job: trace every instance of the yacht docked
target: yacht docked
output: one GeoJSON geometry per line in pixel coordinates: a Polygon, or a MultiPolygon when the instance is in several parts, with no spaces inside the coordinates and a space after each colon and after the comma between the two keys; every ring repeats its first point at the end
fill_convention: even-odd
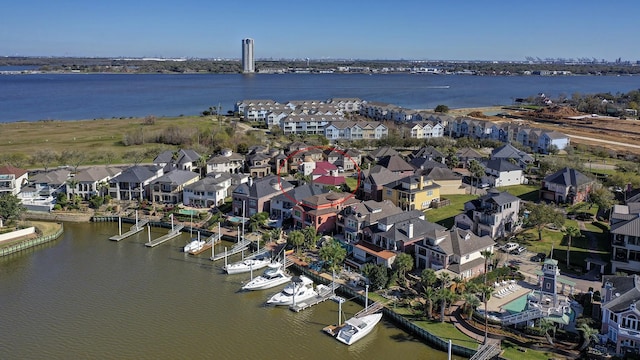
{"type": "Polygon", "coordinates": [[[353,317],[347,320],[344,325],[339,331],[336,337],[339,341],[347,345],[351,345],[365,336],[372,331],[375,326],[382,318],[382,313],[374,313],[376,314],[367,315],[359,318],[353,317]]]}
{"type": "Polygon", "coordinates": [[[252,258],[248,258],[238,262],[226,265],[224,269],[227,274],[232,274],[245,273],[254,270],[262,269],[271,263],[271,258],[267,255],[262,255],[252,258]]]}
{"type": "Polygon", "coordinates": [[[203,248],[206,242],[203,240],[196,239],[186,244],[188,245],[185,245],[183,250],[185,253],[198,251],[199,250],[203,248]]]}
{"type": "Polygon", "coordinates": [[[311,279],[303,275],[293,278],[291,283],[286,286],[282,291],[272,296],[267,302],[267,304],[284,306],[291,305],[295,302],[303,301],[314,297],[318,295],[313,286],[314,284],[311,279]]]}
{"type": "Polygon", "coordinates": [[[291,276],[286,274],[282,264],[278,262],[269,264],[267,268],[262,275],[255,278],[246,284],[241,288],[244,290],[262,290],[271,288],[291,281],[291,276]]]}

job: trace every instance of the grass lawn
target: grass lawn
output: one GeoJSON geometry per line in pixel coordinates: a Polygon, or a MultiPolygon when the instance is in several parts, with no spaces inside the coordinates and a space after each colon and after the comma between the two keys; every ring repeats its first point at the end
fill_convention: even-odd
{"type": "Polygon", "coordinates": [[[437,320],[432,321],[426,320],[416,320],[412,319],[415,315],[412,310],[406,307],[399,307],[394,309],[395,312],[409,319],[418,326],[426,330],[430,333],[446,341],[451,339],[452,343],[472,349],[476,349],[479,343],[474,339],[459,331],[453,324],[444,322],[444,323],[437,320]]]}
{"type": "Polygon", "coordinates": [[[565,358],[557,354],[539,351],[531,350],[533,349],[523,348],[524,352],[519,350],[520,347],[508,341],[502,341],[501,347],[504,351],[501,357],[506,359],[513,360],[545,360],[553,358],[554,359],[565,359],[565,358]]]}
{"type": "MultiPolygon", "coordinates": [[[[154,143],[146,143],[141,145],[123,146],[122,141],[125,134],[142,133],[149,138],[171,127],[182,129],[197,130],[205,133],[218,124],[211,117],[189,116],[182,117],[158,117],[153,125],[143,125],[144,119],[140,118],[102,119],[75,121],[49,121],[0,123],[0,132],[6,141],[0,142],[0,154],[7,154],[20,153],[29,156],[38,150],[47,149],[53,150],[59,154],[65,150],[77,150],[86,154],[90,160],[84,164],[97,163],[102,154],[109,152],[114,154],[114,163],[127,162],[123,158],[125,153],[135,150],[145,151],[160,148],[172,148],[171,146],[154,143]]],[[[61,165],[67,165],[53,163],[52,166],[61,165]]]]}
{"type": "Polygon", "coordinates": [[[477,195],[469,194],[461,194],[459,195],[446,195],[442,196],[443,199],[447,199],[451,201],[450,205],[435,209],[431,209],[425,212],[428,221],[437,223],[451,229],[454,222],[454,217],[464,211],[464,203],[478,197],[477,195]]]}
{"type": "Polygon", "coordinates": [[[358,183],[358,179],[350,177],[346,177],[345,179],[346,185],[350,188],[352,192],[357,188],[358,183]]]}
{"type": "Polygon", "coordinates": [[[499,186],[498,190],[507,192],[526,201],[537,201],[539,198],[539,185],[512,185],[514,186],[500,187],[499,186]]]}

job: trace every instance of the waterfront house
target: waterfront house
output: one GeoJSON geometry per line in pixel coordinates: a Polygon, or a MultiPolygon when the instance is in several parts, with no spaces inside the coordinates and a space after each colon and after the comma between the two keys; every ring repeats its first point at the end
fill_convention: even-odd
{"type": "Polygon", "coordinates": [[[93,195],[102,196],[107,195],[109,186],[108,184],[110,179],[118,175],[122,172],[122,169],[118,167],[100,166],[92,166],[92,167],[80,169],[73,178],[76,182],[75,186],[68,185],[73,194],[81,197],[86,200],[89,200],[93,195]]]}
{"type": "Polygon", "coordinates": [[[354,243],[364,239],[362,230],[369,226],[376,225],[380,219],[393,215],[401,213],[402,210],[389,201],[381,201],[367,200],[354,203],[347,207],[344,207],[338,215],[336,226],[336,233],[343,238],[346,243],[354,243]]]}
{"type": "Polygon", "coordinates": [[[294,228],[299,229],[310,227],[314,227],[318,233],[335,233],[337,217],[339,212],[345,207],[357,202],[350,193],[345,193],[329,192],[324,194],[313,195],[304,199],[299,203],[294,206],[292,211],[294,224],[294,228]]]}
{"type": "Polygon", "coordinates": [[[245,169],[245,157],[240,154],[235,153],[230,149],[222,149],[221,153],[210,158],[207,162],[207,173],[216,172],[241,173],[245,169]]]}
{"type": "Polygon", "coordinates": [[[21,192],[22,187],[28,185],[28,171],[23,169],[18,168],[10,165],[0,166],[0,195],[7,193],[14,195],[16,195],[21,192]]]}
{"type": "MultiPolygon", "coordinates": [[[[184,186],[183,197],[183,204],[188,206],[199,207],[207,207],[218,206],[224,204],[225,198],[231,195],[232,187],[234,181],[233,176],[236,175],[225,172],[223,173],[210,173],[202,179],[196,182],[184,186]]],[[[249,181],[245,178],[245,182],[249,181]]]]}
{"type": "Polygon", "coordinates": [[[351,113],[358,113],[363,103],[367,102],[357,98],[332,98],[327,101],[327,103],[333,105],[344,112],[351,113]]]}
{"type": "Polygon", "coordinates": [[[424,239],[428,234],[437,230],[446,230],[443,226],[427,221],[422,211],[415,210],[411,211],[405,211],[379,219],[377,224],[363,228],[363,239],[364,241],[390,251],[399,252],[413,253],[414,245],[424,239]]]}
{"type": "Polygon", "coordinates": [[[520,199],[506,192],[499,192],[498,190],[492,189],[479,198],[469,201],[464,204],[464,212],[455,216],[454,221],[455,226],[461,229],[469,230],[479,236],[483,236],[487,235],[493,238],[505,237],[510,235],[519,228],[519,223],[520,199]]]}
{"type": "Polygon", "coordinates": [[[28,210],[35,211],[51,211],[55,205],[58,194],[63,193],[67,193],[67,183],[71,177],[71,171],[65,168],[51,170],[44,172],[38,172],[29,177],[29,185],[21,187],[21,191],[18,195],[22,203],[28,210]]]}
{"type": "Polygon", "coordinates": [[[550,175],[546,176],[542,182],[540,192],[540,200],[551,201],[558,203],[565,203],[571,205],[581,202],[586,201],[589,193],[596,182],[595,180],[574,169],[566,167],[550,175]]]}
{"type": "Polygon", "coordinates": [[[118,175],[109,180],[109,195],[116,200],[151,200],[150,189],[150,183],[164,174],[162,167],[154,165],[149,166],[135,165],[124,170],[118,175]]]}
{"type": "Polygon", "coordinates": [[[255,179],[249,178],[248,182],[240,185],[232,192],[232,211],[234,215],[239,216],[249,217],[261,212],[270,212],[270,203],[272,198],[290,190],[294,187],[291,183],[279,178],[275,175],[269,175],[262,178],[255,179]],[[243,212],[243,202],[244,204],[244,215],[243,212]]]}
{"type": "Polygon", "coordinates": [[[640,272],[640,202],[627,202],[627,205],[614,205],[610,217],[610,228],[612,249],[611,270],[614,273],[621,271],[632,273],[640,272]]]}
{"type": "Polygon", "coordinates": [[[433,180],[426,178],[421,175],[411,175],[383,186],[383,200],[389,200],[404,211],[417,210],[425,210],[431,207],[433,202],[439,202],[440,198],[440,185],[436,184],[433,180]]]}
{"type": "Polygon", "coordinates": [[[600,330],[606,341],[615,344],[615,353],[620,356],[640,353],[640,276],[636,275],[607,275],[603,277],[603,282],[601,292],[601,320],[602,326],[600,330]]]}
{"type": "Polygon", "coordinates": [[[278,220],[281,226],[284,220],[291,219],[293,207],[302,202],[303,199],[308,198],[314,195],[318,195],[329,192],[323,186],[314,184],[304,184],[295,187],[285,193],[280,194],[271,199],[270,206],[270,218],[274,220],[278,220]]]}
{"type": "Polygon", "coordinates": [[[249,107],[262,106],[273,106],[280,105],[279,103],[273,100],[269,99],[245,99],[247,100],[242,100],[235,103],[234,108],[234,112],[240,114],[244,119],[248,119],[248,115],[247,113],[249,107]]]}
{"type": "Polygon", "coordinates": [[[493,253],[495,242],[490,236],[478,236],[474,234],[469,230],[465,230],[454,227],[450,230],[440,227],[432,227],[429,232],[425,233],[423,240],[415,244],[415,254],[416,268],[421,269],[430,268],[436,270],[446,269],[456,274],[462,279],[472,278],[484,273],[484,266],[485,260],[481,253],[486,250],[493,253]]]}
{"type": "Polygon", "coordinates": [[[199,179],[199,174],[191,171],[181,170],[176,169],[164,174],[151,182],[151,198],[153,202],[165,204],[177,204],[183,202],[183,191],[185,187],[198,181],[199,179]]]}

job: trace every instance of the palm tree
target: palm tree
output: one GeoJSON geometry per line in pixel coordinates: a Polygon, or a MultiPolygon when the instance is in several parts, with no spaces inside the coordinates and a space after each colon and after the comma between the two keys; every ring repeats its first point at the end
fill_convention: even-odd
{"type": "Polygon", "coordinates": [[[468,166],[468,170],[471,174],[472,180],[471,182],[473,186],[473,180],[474,178],[478,178],[478,183],[484,172],[484,167],[476,160],[474,159],[470,161],[468,166]]]}
{"type": "Polygon", "coordinates": [[[309,226],[301,230],[305,239],[306,240],[304,240],[307,245],[308,248],[315,248],[316,241],[318,237],[317,233],[317,229],[313,226],[309,226]]]}
{"type": "Polygon", "coordinates": [[[484,344],[486,344],[488,339],[488,305],[487,305],[493,291],[493,289],[491,286],[483,285],[481,288],[481,293],[483,298],[484,306],[485,330],[484,339],[483,345],[484,344]]]}
{"type": "Polygon", "coordinates": [[[481,251],[480,255],[484,257],[484,267],[483,282],[486,286],[487,280],[488,263],[490,259],[492,256],[493,258],[493,252],[488,249],[481,251]]]}
{"type": "Polygon", "coordinates": [[[462,278],[461,277],[457,277],[453,279],[453,289],[456,294],[460,295],[464,292],[466,285],[466,284],[462,278]]]}
{"type": "Polygon", "coordinates": [[[396,259],[393,264],[397,271],[399,280],[404,280],[406,272],[411,271],[413,267],[414,262],[412,256],[406,253],[401,253],[397,255],[396,259]]]}
{"type": "Polygon", "coordinates": [[[432,287],[435,283],[437,279],[437,275],[433,269],[424,269],[421,274],[421,280],[423,284],[423,286],[428,287],[432,287]]]}
{"type": "Polygon", "coordinates": [[[566,262],[566,266],[569,267],[570,261],[570,249],[572,241],[572,239],[577,237],[581,235],[580,231],[577,227],[573,226],[568,226],[570,227],[566,227],[563,231],[567,237],[568,238],[567,247],[566,262]]]}
{"type": "Polygon", "coordinates": [[[76,187],[79,183],[79,181],[78,180],[74,178],[71,178],[66,181],[66,185],[67,184],[69,190],[71,190],[71,199],[74,204],[76,203],[75,193],[76,191],[76,187]]]}
{"type": "Polygon", "coordinates": [[[554,335],[555,333],[555,328],[554,324],[550,321],[545,319],[540,319],[539,322],[539,327],[543,332],[545,337],[550,344],[553,345],[553,339],[549,336],[548,332],[552,329],[554,329],[554,335]]]}
{"type": "Polygon", "coordinates": [[[199,171],[200,178],[204,177],[203,176],[203,168],[205,171],[206,174],[207,159],[203,156],[200,156],[196,161],[196,165],[199,171]]]}
{"type": "Polygon", "coordinates": [[[299,246],[303,244],[305,239],[304,235],[301,231],[297,230],[294,230],[289,233],[287,241],[290,244],[296,247],[296,252],[300,251],[299,250],[299,246]]]}
{"type": "Polygon", "coordinates": [[[428,319],[432,319],[433,306],[433,302],[437,299],[437,295],[436,290],[432,287],[423,287],[423,294],[422,294],[426,302],[425,312],[428,319]]]}
{"type": "Polygon", "coordinates": [[[590,345],[591,341],[598,341],[598,337],[599,331],[596,329],[592,328],[585,323],[583,323],[576,329],[581,332],[583,337],[583,342],[580,347],[579,350],[581,351],[585,349],[590,345]]]}
{"type": "Polygon", "coordinates": [[[446,288],[447,287],[443,287],[438,291],[437,296],[441,302],[441,312],[440,321],[443,322],[445,321],[445,310],[447,307],[447,303],[453,298],[453,294],[450,289],[446,288]]]}
{"type": "Polygon", "coordinates": [[[468,319],[470,319],[471,318],[473,314],[473,310],[479,306],[481,302],[480,301],[476,295],[477,294],[471,293],[465,293],[463,296],[465,303],[465,315],[466,313],[468,319]]]}
{"type": "Polygon", "coordinates": [[[339,241],[332,239],[323,245],[319,252],[319,258],[329,264],[330,270],[334,273],[340,270],[340,268],[346,257],[347,253],[346,249],[342,247],[339,241]]]}

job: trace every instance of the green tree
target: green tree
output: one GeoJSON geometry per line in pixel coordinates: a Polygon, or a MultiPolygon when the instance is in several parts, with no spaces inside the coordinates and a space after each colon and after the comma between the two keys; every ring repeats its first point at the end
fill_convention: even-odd
{"type": "Polygon", "coordinates": [[[364,266],[363,270],[363,274],[368,278],[371,285],[374,289],[381,289],[385,288],[388,282],[388,273],[387,268],[381,265],[376,265],[369,263],[364,266]]]}
{"type": "Polygon", "coordinates": [[[15,220],[21,217],[21,216],[26,210],[26,209],[17,196],[9,193],[5,193],[0,196],[0,218],[9,221],[15,220]]]}
{"type": "Polygon", "coordinates": [[[554,335],[555,333],[555,327],[554,323],[550,321],[543,318],[539,320],[539,327],[543,333],[548,342],[552,345],[554,345],[553,343],[553,339],[549,336],[549,332],[550,330],[554,330],[554,335]]]}
{"type": "Polygon", "coordinates": [[[431,319],[432,317],[433,309],[433,305],[434,301],[436,301],[438,295],[436,291],[433,287],[423,287],[423,291],[422,295],[425,301],[425,315],[427,319],[431,319]]]}
{"type": "Polygon", "coordinates": [[[455,294],[449,289],[444,287],[439,289],[438,294],[438,299],[440,300],[441,304],[441,310],[440,321],[443,322],[445,321],[445,310],[450,302],[452,302],[455,297],[455,294]]]}
{"type": "Polygon", "coordinates": [[[589,346],[592,341],[598,341],[598,336],[599,332],[597,329],[591,328],[588,324],[584,323],[583,323],[576,329],[582,334],[583,342],[581,345],[579,349],[581,351],[585,349],[589,346]]]}
{"type": "Polygon", "coordinates": [[[306,228],[302,229],[302,232],[304,236],[304,241],[308,249],[309,248],[315,248],[317,239],[318,239],[317,229],[313,226],[307,226],[306,228]]]}
{"type": "Polygon", "coordinates": [[[489,300],[490,300],[493,289],[492,287],[487,285],[483,285],[480,289],[482,297],[482,299],[484,303],[484,312],[485,330],[484,339],[483,343],[486,344],[488,339],[488,307],[487,305],[489,300]]]}
{"type": "Polygon", "coordinates": [[[601,186],[599,186],[591,190],[589,194],[589,201],[593,204],[597,205],[600,210],[605,211],[610,210],[615,203],[614,194],[606,188],[601,186]]]}
{"type": "Polygon", "coordinates": [[[406,273],[413,269],[414,262],[412,256],[406,253],[399,253],[396,257],[395,261],[394,261],[393,265],[396,270],[398,274],[399,279],[404,281],[406,273]]]}
{"type": "Polygon", "coordinates": [[[296,252],[298,252],[301,245],[304,244],[305,239],[304,235],[301,231],[297,230],[295,230],[290,232],[287,239],[287,243],[291,245],[296,247],[296,252]]]}
{"type": "Polygon", "coordinates": [[[450,110],[448,106],[440,104],[435,107],[434,112],[442,113],[446,113],[450,110]]]}
{"type": "Polygon", "coordinates": [[[269,216],[267,212],[260,212],[255,214],[249,218],[249,227],[252,232],[254,232],[259,228],[257,227],[263,226],[265,222],[268,218],[269,216]]]}
{"type": "Polygon", "coordinates": [[[79,183],[78,179],[73,178],[69,178],[66,182],[68,195],[73,204],[76,204],[77,200],[75,195],[76,193],[76,188],[79,183]]]}
{"type": "Polygon", "coordinates": [[[557,228],[561,228],[564,223],[565,217],[562,213],[558,212],[555,207],[547,204],[542,203],[540,204],[533,204],[528,206],[529,214],[527,220],[528,224],[536,228],[539,236],[539,240],[542,240],[542,229],[548,224],[553,223],[557,228]]]}
{"type": "Polygon", "coordinates": [[[483,284],[487,285],[486,284],[487,280],[488,264],[490,260],[493,256],[493,252],[488,249],[481,251],[480,254],[484,259],[484,265],[483,284]]]}
{"type": "Polygon", "coordinates": [[[465,302],[464,309],[468,319],[471,319],[474,309],[476,309],[481,303],[476,294],[472,293],[466,293],[462,296],[465,302]]]}
{"type": "Polygon", "coordinates": [[[40,164],[43,166],[45,172],[47,172],[50,165],[57,160],[58,156],[56,152],[51,149],[40,149],[34,152],[33,158],[32,162],[40,164]]]}
{"type": "Polygon", "coordinates": [[[421,279],[423,286],[428,288],[433,286],[437,280],[437,276],[434,270],[429,268],[422,270],[421,277],[421,279]]]}
{"type": "Polygon", "coordinates": [[[346,258],[347,252],[345,248],[344,249],[338,240],[332,239],[324,243],[319,252],[320,259],[324,261],[329,265],[329,269],[334,273],[340,270],[340,268],[346,258]]]}
{"type": "Polygon", "coordinates": [[[477,160],[473,159],[469,162],[468,166],[468,170],[471,174],[472,179],[471,180],[472,186],[474,182],[473,183],[474,178],[479,180],[477,181],[479,182],[481,178],[485,175],[484,168],[477,160]]]}
{"type": "Polygon", "coordinates": [[[566,262],[566,266],[569,267],[570,261],[570,251],[572,240],[572,239],[577,237],[581,235],[581,234],[580,230],[576,227],[574,226],[570,226],[563,229],[564,234],[567,236],[567,247],[566,262]]]}

